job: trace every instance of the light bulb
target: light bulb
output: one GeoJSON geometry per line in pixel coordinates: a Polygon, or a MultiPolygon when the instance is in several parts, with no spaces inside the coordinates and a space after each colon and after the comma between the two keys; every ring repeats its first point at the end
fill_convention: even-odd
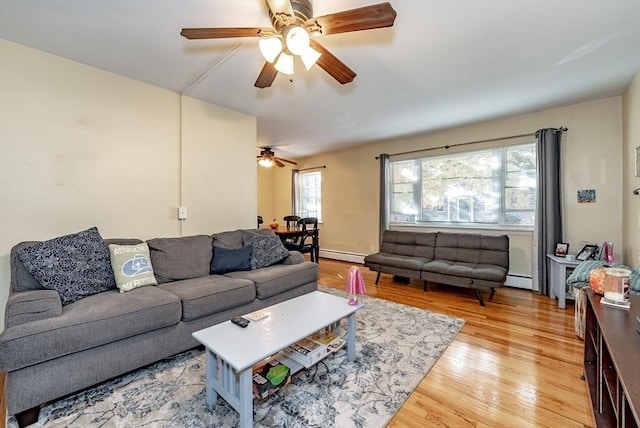
{"type": "Polygon", "coordinates": [[[300,57],[305,66],[308,71],[317,61],[320,58],[321,54],[314,49],[307,45],[307,48],[302,51],[300,57]]]}
{"type": "Polygon", "coordinates": [[[274,164],[274,162],[270,159],[263,158],[258,161],[258,162],[262,167],[269,168],[273,166],[274,164]]]}
{"type": "Polygon", "coordinates": [[[283,52],[279,56],[274,66],[276,70],[282,73],[290,75],[294,74],[293,56],[287,54],[283,52]]]}
{"type": "Polygon", "coordinates": [[[300,55],[305,48],[309,46],[310,39],[309,35],[305,29],[299,26],[293,26],[289,28],[286,34],[286,46],[290,53],[296,55],[300,55]]]}
{"type": "Polygon", "coordinates": [[[271,64],[275,60],[282,50],[282,43],[279,37],[272,37],[270,38],[261,38],[259,41],[259,48],[265,59],[271,64]]]}

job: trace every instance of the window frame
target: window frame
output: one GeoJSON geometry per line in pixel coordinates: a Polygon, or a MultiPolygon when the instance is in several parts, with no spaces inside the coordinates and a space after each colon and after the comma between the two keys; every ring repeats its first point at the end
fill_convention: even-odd
{"type": "Polygon", "coordinates": [[[302,218],[309,217],[317,217],[319,224],[322,220],[322,170],[317,170],[303,171],[293,170],[293,192],[292,196],[293,202],[293,212],[302,218]],[[315,196],[306,196],[305,188],[305,179],[308,177],[318,177],[316,188],[312,193],[315,193],[315,196]],[[313,211],[305,210],[308,199],[315,199],[315,202],[318,208],[314,211],[313,211]]]}
{"type": "MultiPolygon", "coordinates": [[[[494,230],[533,231],[535,228],[536,200],[538,192],[537,171],[537,143],[532,141],[505,145],[448,153],[390,160],[386,184],[388,198],[387,213],[389,226],[398,227],[416,227],[444,229],[479,229],[494,230]],[[498,216],[496,222],[462,222],[453,220],[447,221],[436,221],[424,220],[423,187],[423,164],[425,160],[469,155],[481,152],[488,153],[492,152],[499,153],[500,166],[492,173],[493,186],[499,195],[499,208],[491,212],[498,216]],[[414,218],[412,222],[410,213],[403,213],[395,208],[398,202],[396,196],[402,193],[396,190],[399,184],[409,185],[398,180],[393,166],[399,163],[413,163],[415,179],[412,190],[403,193],[413,193],[413,198],[405,198],[413,201],[414,218]],[[531,209],[519,209],[507,207],[505,193],[514,186],[508,186],[509,178],[513,177],[514,172],[520,172],[523,177],[534,178],[534,184],[514,187],[529,193],[529,198],[533,193],[533,203],[531,209]],[[509,151],[523,148],[533,153],[534,168],[525,168],[520,171],[510,171],[507,167],[509,151]],[[524,213],[531,216],[531,224],[507,224],[506,219],[510,213],[524,213]],[[397,220],[403,216],[407,215],[407,221],[397,220]]],[[[467,200],[470,205],[470,218],[474,217],[474,198],[461,195],[461,199],[467,200]]],[[[445,198],[442,212],[449,212],[451,208],[451,202],[445,198]]],[[[460,211],[456,210],[455,218],[460,217],[460,211]]],[[[459,204],[460,199],[454,203],[459,204]]]]}

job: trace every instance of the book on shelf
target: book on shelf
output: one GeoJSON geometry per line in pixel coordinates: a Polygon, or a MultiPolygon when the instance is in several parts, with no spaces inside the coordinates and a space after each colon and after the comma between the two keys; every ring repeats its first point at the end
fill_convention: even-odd
{"type": "Polygon", "coordinates": [[[322,330],[308,337],[309,339],[322,345],[326,346],[338,338],[338,334],[332,331],[326,330],[322,330]]]}
{"type": "Polygon", "coordinates": [[[252,386],[254,397],[260,400],[264,400],[270,397],[283,387],[290,383],[291,379],[291,369],[276,357],[272,357],[253,367],[252,386]]]}
{"type": "Polygon", "coordinates": [[[343,337],[339,337],[327,345],[327,353],[331,353],[335,352],[340,349],[345,345],[346,341],[343,337]]]}
{"type": "Polygon", "coordinates": [[[343,347],[346,342],[344,338],[333,332],[327,331],[320,331],[298,342],[283,350],[286,355],[292,359],[308,368],[322,359],[330,353],[334,352],[343,347]],[[311,346],[313,346],[313,350],[310,351],[311,346]],[[314,345],[309,345],[310,341],[314,345]]]}

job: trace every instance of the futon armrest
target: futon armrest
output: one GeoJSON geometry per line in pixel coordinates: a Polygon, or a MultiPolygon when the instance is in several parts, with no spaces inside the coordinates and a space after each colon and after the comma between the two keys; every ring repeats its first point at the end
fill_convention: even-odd
{"type": "Polygon", "coordinates": [[[62,306],[60,297],[57,291],[51,290],[39,290],[35,291],[29,291],[12,294],[7,302],[6,317],[6,328],[8,328],[30,322],[56,317],[62,315],[62,306]]]}

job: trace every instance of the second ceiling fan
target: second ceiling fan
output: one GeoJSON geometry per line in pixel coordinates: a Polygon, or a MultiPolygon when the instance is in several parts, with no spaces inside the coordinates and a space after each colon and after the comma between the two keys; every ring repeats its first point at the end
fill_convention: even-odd
{"type": "Polygon", "coordinates": [[[273,28],[263,27],[197,28],[183,28],[180,34],[188,39],[205,39],[251,37],[260,37],[260,49],[266,61],[254,85],[259,88],[270,87],[278,73],[293,74],[293,62],[295,56],[299,56],[308,70],[315,63],[342,84],[351,82],[357,74],[314,39],[319,36],[388,27],[394,24],[396,13],[389,2],[339,12],[314,18],[311,0],[266,0],[269,10],[269,14],[273,28]]]}

